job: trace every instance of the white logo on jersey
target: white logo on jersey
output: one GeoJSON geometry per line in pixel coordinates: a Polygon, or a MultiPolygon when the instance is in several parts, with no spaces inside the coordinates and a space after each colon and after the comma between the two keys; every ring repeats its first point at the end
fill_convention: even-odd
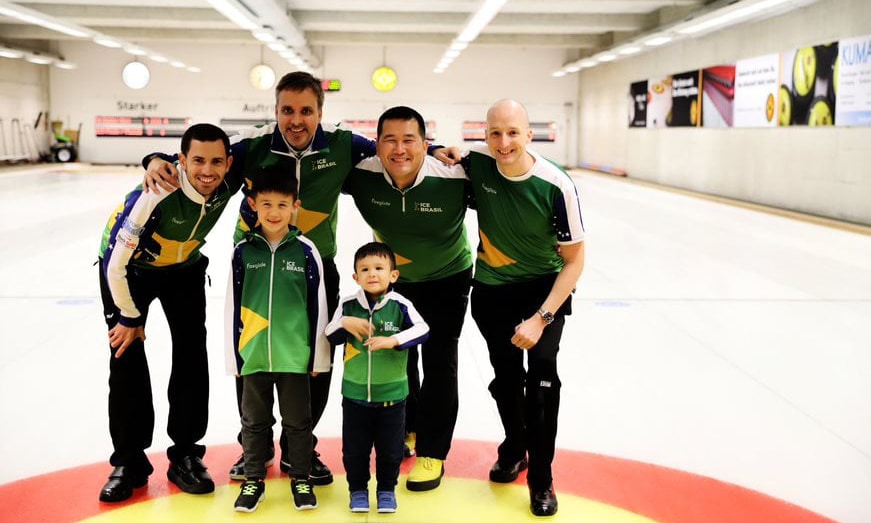
{"type": "Polygon", "coordinates": [[[497,194],[497,191],[494,189],[489,187],[485,184],[482,182],[481,186],[484,191],[488,193],[495,194],[493,195],[497,194]]]}
{"type": "Polygon", "coordinates": [[[430,203],[426,202],[415,202],[415,211],[426,213],[439,213],[443,212],[442,207],[432,207],[430,203]]]}
{"type": "Polygon", "coordinates": [[[391,202],[377,200],[373,198],[371,200],[372,205],[373,204],[379,206],[387,207],[391,206],[391,202]]]}
{"type": "Polygon", "coordinates": [[[175,217],[172,217],[171,220],[172,223],[180,225],[185,223],[185,220],[181,220],[175,217]]]}
{"type": "Polygon", "coordinates": [[[246,268],[250,270],[254,270],[263,268],[267,267],[265,262],[261,262],[259,263],[250,263],[246,264],[246,268]]]}
{"type": "Polygon", "coordinates": [[[316,159],[313,163],[313,170],[319,170],[336,166],[338,164],[334,161],[330,161],[324,157],[320,159],[316,159]]]}
{"type": "Polygon", "coordinates": [[[285,271],[301,272],[305,271],[304,267],[300,267],[296,265],[295,261],[288,261],[286,262],[285,271]]]}
{"type": "Polygon", "coordinates": [[[398,332],[400,331],[399,327],[394,325],[392,321],[384,321],[382,326],[382,330],[386,332],[398,332]]]}

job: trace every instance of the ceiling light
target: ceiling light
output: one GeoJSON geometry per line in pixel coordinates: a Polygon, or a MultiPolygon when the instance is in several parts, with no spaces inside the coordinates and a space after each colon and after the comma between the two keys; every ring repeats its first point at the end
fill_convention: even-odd
{"type": "Polygon", "coordinates": [[[64,61],[60,62],[56,62],[54,65],[60,69],[69,70],[76,69],[77,65],[73,63],[64,61]]]}
{"type": "Polygon", "coordinates": [[[258,29],[259,25],[256,22],[256,17],[250,15],[245,10],[244,4],[230,0],[208,0],[209,4],[231,21],[240,27],[244,29],[252,31],[258,29]]]}
{"type": "Polygon", "coordinates": [[[470,42],[476,39],[481,30],[486,27],[501,9],[507,0],[485,0],[484,4],[472,16],[455,40],[462,42],[470,42]]]}
{"type": "Polygon", "coordinates": [[[619,54],[625,55],[629,55],[637,53],[641,50],[641,48],[637,46],[628,46],[630,47],[623,48],[619,50],[619,54]]]}
{"type": "Polygon", "coordinates": [[[595,66],[599,64],[595,61],[593,60],[585,60],[579,64],[582,68],[590,68],[595,66]]]}
{"type": "Polygon", "coordinates": [[[742,4],[733,4],[734,9],[710,18],[701,20],[697,23],[678,29],[678,33],[691,35],[705,31],[714,27],[726,24],[775,7],[786,2],[788,0],[765,0],[750,5],[742,4]]]}
{"type": "Polygon", "coordinates": [[[94,38],[94,42],[102,46],[110,48],[119,48],[123,45],[116,40],[103,36],[98,36],[94,38]]]}
{"type": "Polygon", "coordinates": [[[160,55],[156,54],[149,54],[148,57],[155,62],[164,63],[168,62],[168,59],[160,55]]]}
{"type": "Polygon", "coordinates": [[[199,67],[193,66],[190,66],[186,67],[186,70],[193,73],[198,73],[202,71],[199,67]]]}
{"type": "Polygon", "coordinates": [[[26,22],[44,27],[48,29],[63,33],[73,37],[84,38],[90,37],[92,34],[85,29],[66,24],[59,20],[36,11],[8,2],[0,2],[0,15],[8,16],[26,22]]]}
{"type": "Polygon", "coordinates": [[[567,74],[566,71],[558,70],[560,71],[556,71],[551,75],[554,77],[562,77],[566,75],[567,74]]]}
{"type": "Polygon", "coordinates": [[[0,57],[10,58],[15,59],[23,57],[23,52],[14,49],[6,48],[0,48],[0,57]]]}
{"type": "Polygon", "coordinates": [[[669,36],[658,36],[644,41],[644,44],[651,47],[656,46],[662,45],[671,41],[673,39],[669,36]]]}
{"type": "Polygon", "coordinates": [[[272,33],[270,28],[266,27],[265,28],[259,29],[255,31],[252,31],[252,35],[258,40],[265,43],[274,42],[276,39],[272,33]]]}
{"type": "Polygon", "coordinates": [[[143,56],[147,54],[148,54],[146,50],[136,47],[128,47],[124,49],[128,53],[135,56],[143,56]]]}
{"type": "Polygon", "coordinates": [[[25,55],[25,59],[29,62],[40,65],[46,65],[51,63],[55,60],[52,58],[40,55],[35,54],[26,56],[25,55]]]}
{"type": "Polygon", "coordinates": [[[503,7],[507,0],[485,0],[474,14],[472,14],[463,28],[452,42],[448,50],[443,57],[441,61],[434,71],[441,72],[468,46],[468,44],[476,39],[481,31],[487,26],[503,7]]]}
{"type": "Polygon", "coordinates": [[[582,69],[582,66],[579,64],[574,64],[565,68],[565,72],[570,73],[578,72],[578,71],[582,69]]]}
{"type": "Polygon", "coordinates": [[[184,68],[186,67],[184,63],[180,61],[174,60],[173,60],[169,62],[169,65],[176,68],[184,68]]]}
{"type": "Polygon", "coordinates": [[[608,62],[612,61],[616,59],[616,55],[609,53],[608,53],[595,58],[600,62],[608,62]]]}

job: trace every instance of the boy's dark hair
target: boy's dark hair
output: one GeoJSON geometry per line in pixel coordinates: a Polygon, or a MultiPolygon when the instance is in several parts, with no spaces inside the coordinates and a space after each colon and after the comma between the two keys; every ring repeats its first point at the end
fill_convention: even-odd
{"type": "Polygon", "coordinates": [[[283,91],[288,90],[297,92],[301,92],[307,89],[311,89],[315,94],[317,99],[318,109],[322,111],[324,100],[324,93],[321,80],[306,72],[300,71],[296,71],[284,75],[279,81],[275,89],[276,105],[278,101],[279,94],[283,91]]]}
{"type": "Polygon", "coordinates": [[[227,156],[230,156],[230,145],[228,136],[222,129],[212,124],[204,123],[192,125],[186,129],[182,137],[181,146],[181,152],[187,156],[190,149],[191,141],[194,140],[205,142],[221,141],[224,145],[227,156]]]}
{"type": "Polygon", "coordinates": [[[272,192],[285,195],[291,195],[294,199],[298,199],[298,184],[297,179],[291,168],[286,168],[279,164],[260,166],[254,173],[252,177],[252,185],[249,192],[249,196],[253,198],[258,194],[264,192],[272,192]]]}
{"type": "Polygon", "coordinates": [[[383,257],[388,259],[390,263],[390,270],[396,270],[396,260],[395,255],[391,248],[385,244],[380,242],[370,242],[360,247],[356,252],[354,258],[354,267],[356,272],[357,262],[366,257],[369,256],[383,257]]]}
{"type": "Polygon", "coordinates": [[[389,120],[398,120],[405,121],[414,120],[418,123],[419,133],[422,139],[426,141],[425,121],[418,111],[406,106],[395,106],[385,111],[379,118],[377,125],[377,138],[381,137],[384,121],[389,120]]]}

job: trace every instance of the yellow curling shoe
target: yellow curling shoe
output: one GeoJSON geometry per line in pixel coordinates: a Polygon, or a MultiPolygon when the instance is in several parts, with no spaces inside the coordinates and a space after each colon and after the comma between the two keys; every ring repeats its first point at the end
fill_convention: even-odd
{"type": "Polygon", "coordinates": [[[426,457],[418,457],[412,470],[407,479],[406,488],[411,491],[427,491],[437,488],[440,484],[441,479],[444,474],[444,461],[438,459],[426,457]]]}

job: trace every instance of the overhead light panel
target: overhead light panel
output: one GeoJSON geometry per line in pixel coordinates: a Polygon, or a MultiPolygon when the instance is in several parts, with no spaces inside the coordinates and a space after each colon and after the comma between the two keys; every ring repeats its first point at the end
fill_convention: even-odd
{"type": "Polygon", "coordinates": [[[467,47],[469,43],[475,40],[483,29],[487,26],[503,7],[507,0],[485,0],[475,13],[471,15],[463,28],[452,42],[449,48],[444,54],[440,62],[434,70],[437,73],[442,73],[459,54],[467,47]]]}
{"type": "Polygon", "coordinates": [[[691,35],[703,32],[716,27],[737,22],[759,13],[772,9],[787,2],[789,0],[764,0],[753,3],[745,1],[746,2],[737,3],[717,11],[708,16],[702,17],[699,21],[677,29],[678,33],[687,35],[691,35]]]}
{"type": "Polygon", "coordinates": [[[89,38],[93,33],[83,28],[68,24],[58,19],[10,2],[0,1],[0,15],[11,17],[16,19],[75,37],[80,38],[89,38]]]}
{"type": "Polygon", "coordinates": [[[260,25],[257,21],[257,17],[249,11],[239,2],[228,0],[208,0],[210,5],[239,27],[251,31],[259,29],[260,25]]]}

